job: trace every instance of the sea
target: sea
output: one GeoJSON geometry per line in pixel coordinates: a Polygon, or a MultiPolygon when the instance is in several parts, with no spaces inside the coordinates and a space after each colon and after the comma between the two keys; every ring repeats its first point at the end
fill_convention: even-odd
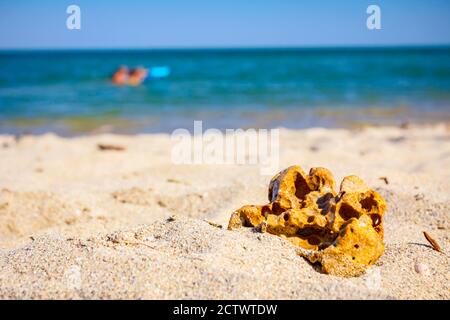
{"type": "Polygon", "coordinates": [[[349,127],[371,125],[400,125],[404,123],[450,121],[450,47],[398,47],[352,48],[333,48],[183,49],[47,50],[0,51],[0,134],[14,134],[54,132],[63,136],[80,135],[101,132],[133,133],[162,132],[169,133],[178,128],[192,129],[194,120],[203,121],[203,128],[233,129],[240,128],[270,128],[349,127]],[[110,80],[111,75],[119,66],[154,68],[171,71],[165,77],[149,77],[141,86],[116,86],[110,80]]]}

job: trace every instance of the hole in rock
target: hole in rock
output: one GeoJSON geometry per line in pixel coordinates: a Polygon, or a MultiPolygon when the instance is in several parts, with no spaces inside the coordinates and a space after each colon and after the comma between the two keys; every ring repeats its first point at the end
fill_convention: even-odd
{"type": "Polygon", "coordinates": [[[278,215],[285,211],[280,205],[278,202],[274,202],[272,206],[272,212],[277,215],[278,215]]]}
{"type": "Polygon", "coordinates": [[[376,226],[380,225],[381,221],[381,219],[379,215],[373,214],[375,215],[371,215],[372,222],[374,227],[378,227],[376,226]]]}
{"type": "Polygon", "coordinates": [[[339,211],[339,214],[345,221],[350,219],[353,218],[357,218],[359,217],[359,213],[353,208],[349,205],[345,203],[343,203],[339,211]]]}
{"type": "Polygon", "coordinates": [[[364,209],[367,211],[371,211],[373,207],[377,207],[377,203],[373,197],[373,195],[370,196],[365,198],[360,201],[360,203],[363,209],[364,209]]]}
{"type": "Polygon", "coordinates": [[[321,241],[320,240],[319,238],[315,237],[311,237],[309,238],[308,239],[308,243],[312,245],[319,245],[321,241]]]}
{"type": "Polygon", "coordinates": [[[295,190],[295,196],[300,199],[304,199],[307,194],[311,192],[306,180],[299,174],[296,174],[295,181],[294,180],[295,190]]]}
{"type": "Polygon", "coordinates": [[[317,232],[315,228],[305,228],[298,230],[297,234],[301,237],[307,237],[312,235],[317,232]]]}
{"type": "Polygon", "coordinates": [[[270,207],[266,205],[262,207],[261,212],[262,216],[266,217],[268,213],[269,215],[271,212],[270,208],[268,208],[270,207]]]}

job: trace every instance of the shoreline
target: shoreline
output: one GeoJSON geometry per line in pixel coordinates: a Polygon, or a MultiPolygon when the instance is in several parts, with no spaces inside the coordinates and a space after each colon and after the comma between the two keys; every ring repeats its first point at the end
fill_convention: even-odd
{"type": "Polygon", "coordinates": [[[299,163],[306,171],[313,166],[329,167],[337,181],[350,174],[358,175],[385,198],[388,204],[385,223],[385,252],[378,262],[365,275],[355,278],[341,278],[322,274],[295,253],[295,248],[286,241],[268,234],[259,234],[249,230],[231,231],[209,224],[206,220],[226,227],[229,217],[234,210],[245,204],[266,202],[267,186],[271,177],[261,175],[257,167],[246,165],[175,165],[170,162],[170,136],[166,134],[117,135],[109,133],[65,138],[54,134],[13,136],[0,134],[0,299],[23,298],[177,299],[181,298],[226,299],[352,299],[450,299],[449,274],[450,224],[449,185],[450,173],[444,169],[450,167],[450,127],[447,123],[393,127],[369,127],[351,130],[316,128],[297,130],[280,129],[280,169],[299,163]],[[423,236],[422,231],[429,232],[442,248],[443,254],[433,250],[423,236]],[[99,150],[99,144],[124,148],[99,150]]]}
{"type": "MultiPolygon", "coordinates": [[[[195,120],[202,119],[206,128],[212,128],[222,130],[243,128],[297,130],[306,130],[316,128],[321,128],[333,130],[342,129],[359,129],[367,127],[384,127],[427,126],[446,125],[450,124],[450,113],[443,111],[420,111],[401,108],[388,109],[380,108],[354,109],[350,108],[320,108],[316,110],[299,110],[294,114],[273,110],[269,112],[257,112],[240,115],[238,119],[236,116],[222,115],[230,120],[223,121],[217,116],[202,114],[198,116],[186,115],[186,118],[180,117],[174,117],[170,123],[164,123],[162,116],[158,117],[147,115],[140,118],[129,118],[117,116],[99,117],[86,116],[82,117],[77,116],[58,119],[40,118],[27,119],[23,118],[0,120],[0,135],[36,135],[55,134],[62,137],[88,136],[105,133],[123,135],[156,134],[169,134],[180,127],[191,131],[195,120]],[[291,119],[301,119],[298,122],[291,119]]],[[[172,115],[166,115],[171,119],[172,115]]]]}

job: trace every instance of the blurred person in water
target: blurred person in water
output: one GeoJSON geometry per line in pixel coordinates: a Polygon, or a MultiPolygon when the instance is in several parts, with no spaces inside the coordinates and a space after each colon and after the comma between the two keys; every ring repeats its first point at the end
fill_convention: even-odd
{"type": "Polygon", "coordinates": [[[111,80],[114,84],[119,85],[124,85],[128,83],[129,77],[129,71],[127,67],[125,66],[121,66],[115,71],[111,78],[111,80]]]}
{"type": "Polygon", "coordinates": [[[140,85],[146,78],[148,75],[148,70],[142,67],[138,67],[130,71],[128,80],[128,84],[134,86],[140,85]]]}

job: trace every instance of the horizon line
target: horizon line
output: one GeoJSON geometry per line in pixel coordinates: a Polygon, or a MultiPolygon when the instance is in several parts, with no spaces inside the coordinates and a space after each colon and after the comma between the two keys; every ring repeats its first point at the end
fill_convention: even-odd
{"type": "Polygon", "coordinates": [[[370,45],[354,44],[332,45],[308,45],[298,46],[294,45],[278,46],[269,45],[245,46],[191,46],[193,47],[185,46],[148,47],[141,46],[131,47],[43,47],[39,48],[35,47],[12,48],[0,48],[0,52],[13,51],[106,51],[143,50],[141,51],[148,50],[163,51],[170,50],[190,51],[201,50],[263,50],[268,49],[277,50],[322,49],[416,49],[439,48],[450,48],[450,43],[444,43],[440,44],[382,44],[370,45]]]}

